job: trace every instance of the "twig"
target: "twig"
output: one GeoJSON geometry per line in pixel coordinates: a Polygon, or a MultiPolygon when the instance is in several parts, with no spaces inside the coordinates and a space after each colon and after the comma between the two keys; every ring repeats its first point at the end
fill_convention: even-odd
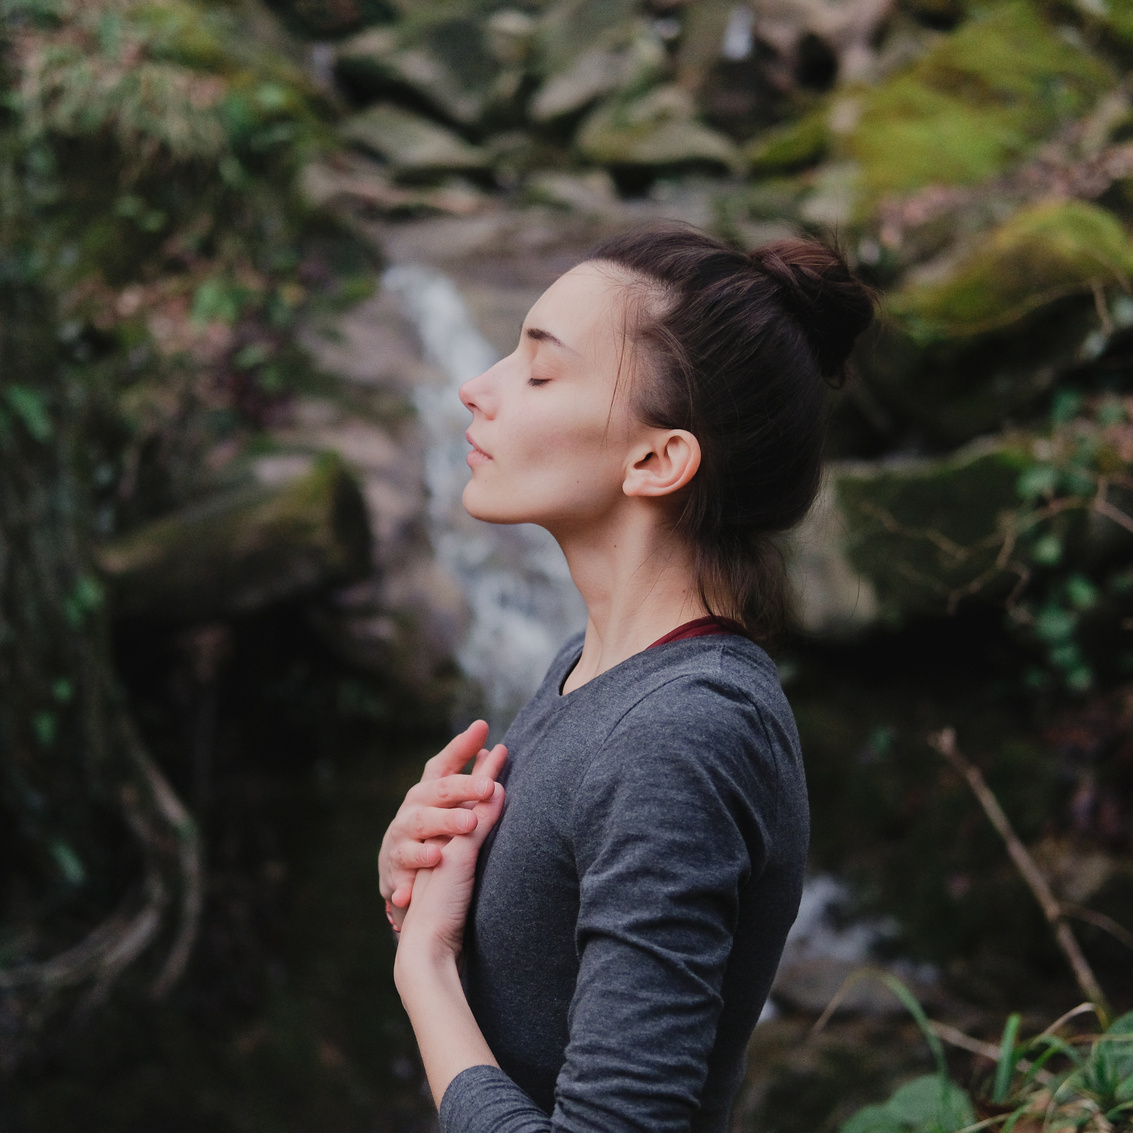
{"type": "Polygon", "coordinates": [[[1033,858],[1023,845],[979,770],[957,749],[955,730],[949,727],[928,736],[928,743],[951,763],[966,780],[989,819],[1004,841],[1011,857],[1039,904],[1054,933],[1056,941],[1067,959],[1082,992],[1095,1006],[1104,1028],[1112,1010],[1068,923],[1062,906],[1053,893],[1033,858]]]}
{"type": "MultiPolygon", "coordinates": [[[[949,1044],[981,1056],[996,1064],[1000,1057],[1000,1048],[993,1044],[983,1042],[972,1038],[960,1030],[942,1022],[930,1020],[929,1026],[937,1036],[949,1044]]],[[[1053,1081],[1053,1075],[1043,1069],[1035,1072],[1035,1079],[1045,1084],[1053,1081]]],[[[1016,1066],[1025,1072],[1031,1069],[1032,1063],[1025,1059],[1019,1059],[1016,1066]]]]}
{"type": "Polygon", "coordinates": [[[1065,916],[1072,917],[1098,928],[1115,938],[1127,948],[1133,951],[1133,934],[1123,926],[1105,914],[1071,903],[1063,902],[1061,906],[1065,916]]]}

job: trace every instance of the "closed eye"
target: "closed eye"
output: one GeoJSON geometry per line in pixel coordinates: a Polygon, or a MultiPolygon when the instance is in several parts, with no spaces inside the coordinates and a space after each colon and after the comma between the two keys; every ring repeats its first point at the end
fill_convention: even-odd
{"type": "Polygon", "coordinates": [[[529,386],[536,387],[540,387],[546,385],[551,380],[542,378],[530,377],[527,383],[529,386]]]}

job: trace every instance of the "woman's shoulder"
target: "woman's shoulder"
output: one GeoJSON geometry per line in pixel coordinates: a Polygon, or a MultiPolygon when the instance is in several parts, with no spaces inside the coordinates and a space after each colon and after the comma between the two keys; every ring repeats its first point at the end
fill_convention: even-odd
{"type": "Polygon", "coordinates": [[[638,665],[627,690],[635,702],[650,701],[655,708],[668,703],[675,711],[691,702],[711,704],[746,703],[758,710],[789,711],[775,663],[762,647],[739,634],[721,634],[710,637],[675,641],[638,654],[638,665]]]}

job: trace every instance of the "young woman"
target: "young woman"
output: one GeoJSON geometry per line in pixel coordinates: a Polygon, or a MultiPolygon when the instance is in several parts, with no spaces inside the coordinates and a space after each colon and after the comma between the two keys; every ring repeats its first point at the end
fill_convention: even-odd
{"type": "Polygon", "coordinates": [[[807,803],[797,733],[773,665],[762,647],[784,620],[786,583],[775,537],[802,519],[818,488],[827,384],[841,381],[851,344],[872,318],[872,298],[837,254],[818,242],[787,239],[744,254],[692,229],[665,227],[609,239],[549,288],[529,312],[516,351],[461,389],[472,418],[464,505],[473,516],[495,523],[538,522],[557,538],[589,611],[585,635],[568,642],[504,739],[488,752],[484,722],[475,723],[429,763],[386,834],[380,857],[382,893],[401,932],[394,977],[414,1029],[445,1133],[722,1131],[743,1073],[745,1047],[769,990],[788,928],[797,912],[808,838],[807,803]]]}

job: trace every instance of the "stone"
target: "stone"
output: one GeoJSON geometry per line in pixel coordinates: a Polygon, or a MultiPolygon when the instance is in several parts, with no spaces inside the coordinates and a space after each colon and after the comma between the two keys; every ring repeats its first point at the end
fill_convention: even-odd
{"type": "Polygon", "coordinates": [[[397,216],[436,213],[467,216],[485,207],[485,194],[469,185],[409,186],[393,184],[387,167],[359,154],[335,154],[332,160],[311,162],[300,171],[297,187],[303,200],[313,209],[354,210],[364,215],[397,216]]]}
{"type": "Polygon", "coordinates": [[[395,14],[391,5],[384,0],[274,0],[272,6],[280,12],[286,22],[304,34],[313,37],[335,37],[349,33],[366,24],[383,22],[392,18],[395,14]]]}
{"type": "Polygon", "coordinates": [[[545,76],[561,72],[571,65],[572,61],[589,47],[598,43],[629,23],[637,13],[637,3],[633,0],[560,0],[548,8],[540,20],[537,35],[537,47],[540,71],[545,76]]]}
{"type": "Polygon", "coordinates": [[[999,172],[1022,156],[1057,125],[1083,112],[1116,82],[1109,67],[1060,35],[1041,15],[1037,5],[1015,0],[989,8],[968,20],[910,66],[863,94],[860,119],[844,142],[844,155],[860,163],[867,201],[890,193],[905,193],[930,183],[973,184],[999,172]]]}
{"type": "Polygon", "coordinates": [[[185,509],[160,518],[101,545],[96,560],[111,592],[115,616],[127,619],[195,623],[261,610],[280,602],[309,596],[318,590],[363,578],[370,566],[371,534],[359,486],[336,453],[327,453],[313,463],[299,460],[261,476],[259,482],[220,492],[185,509]]]}
{"type": "Polygon", "coordinates": [[[879,618],[880,606],[872,582],[855,569],[847,554],[847,529],[845,519],[837,507],[832,483],[829,477],[805,520],[789,537],[787,560],[793,593],[796,600],[796,617],[802,632],[815,637],[833,639],[849,638],[875,624],[879,618]]]}
{"type": "Polygon", "coordinates": [[[825,112],[820,111],[808,114],[795,121],[761,132],[743,147],[743,159],[747,168],[753,175],[760,176],[792,173],[816,164],[825,158],[831,147],[831,133],[825,112]]]}
{"type": "Polygon", "coordinates": [[[938,278],[909,282],[890,297],[887,309],[916,339],[927,341],[974,336],[1014,324],[1053,302],[1073,294],[1091,294],[1097,289],[1125,287],[1133,271],[1133,246],[1120,220],[1101,207],[1084,201],[1053,201],[1025,206],[991,232],[981,234],[977,243],[938,278]]]}
{"type": "Polygon", "coordinates": [[[433,121],[390,104],[378,104],[349,118],[339,127],[342,140],[384,159],[395,179],[407,181],[427,180],[454,173],[485,173],[489,168],[489,160],[484,152],[433,121]]]}
{"type": "Polygon", "coordinates": [[[512,9],[503,9],[492,13],[486,22],[486,46],[490,54],[498,63],[508,67],[526,64],[535,47],[538,29],[538,21],[528,13],[512,9]]]}
{"type": "Polygon", "coordinates": [[[610,167],[650,167],[660,170],[694,166],[729,172],[740,166],[739,154],[732,141],[696,120],[692,97],[678,86],[668,85],[656,88],[640,98],[601,105],[586,118],[577,135],[576,144],[581,155],[589,161],[610,167]]]}
{"type": "Polygon", "coordinates": [[[1000,556],[1009,537],[1005,519],[1020,504],[1016,486],[1030,455],[1022,438],[996,437],[981,439],[940,458],[906,458],[875,462],[837,462],[828,469],[828,483],[842,530],[839,549],[855,575],[867,581],[875,596],[879,618],[888,625],[899,625],[916,616],[949,614],[971,595],[1003,597],[1019,577],[1000,556]]]}
{"type": "Polygon", "coordinates": [[[336,74],[346,86],[364,97],[410,96],[459,126],[477,125],[490,101],[499,66],[489,50],[483,22],[465,16],[446,16],[443,12],[435,18],[395,28],[372,28],[342,43],[336,56],[336,74]]]}
{"type": "Polygon", "coordinates": [[[529,117],[536,123],[551,121],[583,110],[603,96],[619,91],[643,89],[662,74],[666,58],[664,47],[656,37],[645,31],[640,31],[628,43],[616,49],[598,45],[589,47],[573,58],[563,70],[550,75],[533,97],[528,108],[529,117]]]}
{"type": "Polygon", "coordinates": [[[614,210],[618,204],[618,198],[613,179],[603,170],[592,170],[582,173],[543,171],[534,174],[527,179],[524,188],[525,198],[535,203],[549,204],[556,207],[590,215],[604,215],[614,210]]]}

